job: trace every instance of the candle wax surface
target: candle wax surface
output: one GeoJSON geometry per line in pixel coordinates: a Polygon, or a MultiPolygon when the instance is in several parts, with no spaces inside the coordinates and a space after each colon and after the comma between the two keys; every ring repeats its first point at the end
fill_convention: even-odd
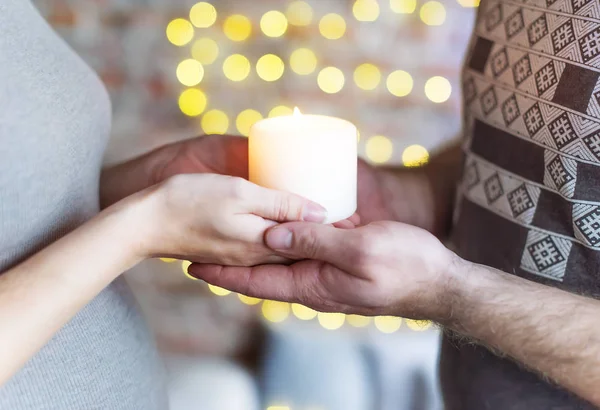
{"type": "Polygon", "coordinates": [[[323,205],[328,211],[327,223],[333,223],[349,217],[357,210],[357,130],[352,123],[338,118],[304,114],[271,118],[257,122],[251,129],[249,139],[249,173],[250,181],[264,187],[291,192],[323,205]]]}

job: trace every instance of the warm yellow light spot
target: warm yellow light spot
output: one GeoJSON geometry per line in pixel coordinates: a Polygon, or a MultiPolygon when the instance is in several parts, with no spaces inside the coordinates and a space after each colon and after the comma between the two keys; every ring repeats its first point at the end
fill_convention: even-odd
{"type": "Polygon", "coordinates": [[[361,135],[359,130],[357,128],[357,143],[360,142],[361,135]]]}
{"type": "Polygon", "coordinates": [[[259,121],[263,118],[260,112],[252,109],[248,109],[243,111],[237,116],[236,121],[236,126],[238,130],[242,135],[247,136],[249,135],[250,129],[255,123],[259,121]]]}
{"type": "Polygon", "coordinates": [[[296,73],[300,75],[308,75],[314,72],[316,68],[317,64],[317,59],[315,53],[311,50],[307,48],[300,48],[294,51],[293,51],[290,57],[290,66],[292,70],[296,73]]]}
{"type": "Polygon", "coordinates": [[[452,87],[450,83],[446,78],[440,76],[436,76],[430,78],[426,83],[424,89],[426,95],[428,99],[435,103],[442,103],[446,101],[450,98],[452,87]]]}
{"type": "Polygon", "coordinates": [[[313,14],[313,10],[311,6],[307,3],[303,1],[293,1],[288,7],[286,13],[287,18],[290,24],[297,26],[308,26],[312,22],[313,14]]]}
{"type": "Polygon", "coordinates": [[[184,274],[190,279],[197,281],[198,279],[192,276],[188,273],[188,268],[191,266],[192,262],[188,261],[182,261],[181,263],[181,267],[184,274]]]}
{"type": "Polygon", "coordinates": [[[354,327],[360,328],[365,327],[370,323],[372,319],[369,317],[362,316],[358,315],[348,315],[346,319],[349,324],[354,327]]]}
{"type": "Polygon", "coordinates": [[[407,325],[411,330],[418,331],[423,331],[427,330],[432,327],[432,323],[430,321],[426,320],[419,320],[405,319],[405,321],[407,325]]]}
{"type": "Polygon", "coordinates": [[[281,105],[273,108],[269,113],[268,117],[273,118],[271,117],[288,116],[293,114],[293,109],[289,107],[281,105]]]}
{"type": "Polygon", "coordinates": [[[469,8],[474,8],[479,7],[480,1],[481,0],[458,0],[458,2],[462,7],[469,8]]]}
{"type": "Polygon", "coordinates": [[[322,36],[326,38],[331,40],[335,40],[341,38],[344,34],[346,30],[346,23],[343,17],[335,13],[331,13],[326,15],[320,20],[319,25],[319,29],[322,36]]]}
{"type": "Polygon", "coordinates": [[[217,58],[219,54],[219,48],[217,43],[213,40],[209,38],[200,38],[193,43],[191,51],[193,58],[199,62],[204,65],[208,65],[213,63],[217,58]]]}
{"type": "Polygon", "coordinates": [[[379,16],[380,10],[377,0],[356,0],[353,6],[353,13],[355,17],[358,21],[368,22],[372,22],[376,20],[379,16]]]}
{"type": "Polygon", "coordinates": [[[297,107],[296,106],[293,110],[293,116],[296,117],[301,116],[302,114],[299,108],[297,107]]]}
{"type": "Polygon", "coordinates": [[[326,329],[331,330],[339,329],[344,324],[345,320],[345,315],[341,313],[328,313],[318,312],[318,320],[322,327],[326,329]]]}
{"type": "Polygon", "coordinates": [[[215,8],[212,4],[205,2],[199,2],[193,6],[190,10],[190,19],[193,25],[199,28],[207,28],[213,25],[217,18],[217,12],[215,8]]]}
{"type": "Polygon", "coordinates": [[[374,90],[379,84],[381,80],[381,73],[378,67],[372,64],[366,63],[357,67],[354,73],[354,81],[358,87],[364,90],[374,90]]]}
{"type": "Polygon", "coordinates": [[[390,0],[390,6],[393,12],[401,14],[409,14],[414,12],[416,8],[417,2],[416,0],[390,0]]]}
{"type": "Polygon", "coordinates": [[[384,333],[393,333],[400,329],[402,323],[402,319],[398,317],[388,316],[380,316],[374,318],[374,322],[377,329],[384,333]]]}
{"type": "Polygon", "coordinates": [[[272,10],[264,14],[261,19],[260,24],[261,29],[266,36],[271,37],[281,37],[287,31],[288,23],[286,16],[282,13],[278,11],[272,10]]]}
{"type": "Polygon", "coordinates": [[[178,101],[180,110],[186,115],[193,117],[197,116],[203,113],[206,108],[207,104],[207,98],[205,94],[201,90],[192,88],[186,90],[181,93],[178,101]]]}
{"type": "Polygon", "coordinates": [[[231,293],[229,290],[216,286],[209,284],[208,283],[208,287],[210,291],[214,294],[218,296],[226,296],[230,294],[231,293]]]}
{"type": "Polygon", "coordinates": [[[177,46],[183,46],[189,43],[192,39],[194,35],[194,29],[191,23],[184,19],[179,18],[173,20],[167,25],[166,32],[167,39],[173,44],[177,46]]]}
{"type": "Polygon", "coordinates": [[[390,160],[392,156],[393,150],[393,145],[391,141],[387,137],[383,136],[373,136],[367,140],[365,148],[368,159],[375,163],[384,163],[390,160]]]}
{"type": "Polygon", "coordinates": [[[388,76],[387,81],[387,88],[390,93],[395,96],[399,97],[403,97],[408,95],[412,91],[413,85],[413,80],[410,74],[405,71],[399,70],[393,72],[388,76]]]}
{"type": "Polygon", "coordinates": [[[250,306],[259,304],[261,301],[261,299],[257,298],[255,298],[240,294],[238,294],[238,297],[243,304],[250,305],[250,306]]]}
{"type": "Polygon", "coordinates": [[[429,154],[427,150],[423,147],[419,145],[412,145],[404,149],[402,154],[402,158],[403,164],[407,167],[416,167],[421,166],[427,163],[429,159],[429,154]]]}
{"type": "Polygon", "coordinates": [[[200,83],[204,76],[204,69],[201,63],[193,59],[186,59],[179,64],[176,71],[176,75],[178,79],[183,85],[191,87],[196,85],[200,83]]]}
{"type": "Polygon", "coordinates": [[[345,78],[343,72],[339,69],[335,67],[325,67],[318,75],[317,81],[320,89],[326,93],[333,94],[339,92],[344,86],[345,82],[345,78]]]}
{"type": "Polygon", "coordinates": [[[167,263],[172,263],[177,261],[177,259],[171,258],[160,258],[161,261],[167,263]]]}
{"type": "Polygon", "coordinates": [[[317,312],[314,310],[310,308],[300,304],[292,304],[292,311],[296,317],[302,320],[309,320],[313,319],[317,316],[317,312]]]}
{"type": "Polygon", "coordinates": [[[283,60],[279,57],[273,54],[268,54],[261,57],[258,61],[256,66],[256,70],[259,77],[265,81],[272,82],[280,79],[284,72],[285,66],[283,60]]]}
{"type": "Polygon", "coordinates": [[[201,123],[201,127],[205,134],[225,134],[229,126],[229,121],[228,117],[224,112],[219,110],[214,109],[205,113],[202,118],[201,123]]]}
{"type": "Polygon", "coordinates": [[[438,26],[443,24],[446,18],[446,12],[445,8],[443,4],[437,1],[429,1],[421,6],[420,13],[420,17],[423,22],[428,25],[433,26],[438,26]]]}
{"type": "Polygon", "coordinates": [[[286,406],[271,406],[267,407],[267,410],[291,410],[290,407],[286,406]]]}
{"type": "Polygon", "coordinates": [[[239,54],[235,54],[226,58],[223,64],[223,71],[225,75],[229,80],[237,82],[245,80],[248,76],[251,69],[251,65],[249,60],[244,56],[239,54]]]}
{"type": "Polygon", "coordinates": [[[269,321],[276,323],[281,322],[288,318],[290,311],[290,304],[283,302],[274,301],[266,300],[262,305],[262,312],[264,317],[269,321]]]}
{"type": "Polygon", "coordinates": [[[230,40],[239,42],[246,40],[250,36],[252,29],[252,23],[247,17],[242,15],[237,14],[228,17],[225,21],[223,26],[223,30],[225,34],[230,40]]]}

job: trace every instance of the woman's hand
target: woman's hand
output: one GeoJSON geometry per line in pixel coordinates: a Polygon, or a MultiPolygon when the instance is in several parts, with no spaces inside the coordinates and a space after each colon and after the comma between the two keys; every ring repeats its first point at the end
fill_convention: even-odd
{"type": "Polygon", "coordinates": [[[427,318],[441,321],[449,313],[448,300],[452,295],[447,291],[456,265],[460,263],[460,259],[445,247],[430,233],[417,227],[395,222],[375,222],[360,228],[345,230],[323,225],[300,223],[283,224],[270,229],[266,236],[266,243],[281,256],[291,259],[307,258],[290,266],[275,265],[247,268],[194,264],[188,269],[191,275],[212,284],[254,297],[297,302],[321,311],[330,311],[368,315],[391,315],[420,319],[427,318]]]}
{"type": "Polygon", "coordinates": [[[142,246],[144,257],[164,256],[204,263],[214,263],[237,266],[247,266],[285,261],[284,257],[278,256],[264,244],[264,232],[278,222],[295,221],[323,222],[326,217],[326,210],[319,205],[289,193],[262,188],[241,178],[211,174],[182,174],[171,177],[140,194],[140,204],[147,219],[142,246]]]}

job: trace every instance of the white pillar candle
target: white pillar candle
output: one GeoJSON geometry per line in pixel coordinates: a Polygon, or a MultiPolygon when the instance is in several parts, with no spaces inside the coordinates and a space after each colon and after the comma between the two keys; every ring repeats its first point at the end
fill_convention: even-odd
{"type": "Polygon", "coordinates": [[[316,115],[302,115],[296,108],[294,115],[270,118],[259,121],[251,128],[249,136],[249,180],[264,187],[291,192],[311,200],[325,207],[328,212],[327,223],[333,223],[349,217],[357,210],[357,129],[352,123],[338,118],[316,115]]]}

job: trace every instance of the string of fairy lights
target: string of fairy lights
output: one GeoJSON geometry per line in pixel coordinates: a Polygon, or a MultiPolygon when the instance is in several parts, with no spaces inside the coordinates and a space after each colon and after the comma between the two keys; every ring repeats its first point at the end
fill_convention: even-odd
{"type": "MultiPolygon", "coordinates": [[[[297,30],[308,29],[318,30],[320,36],[327,41],[337,41],[347,35],[349,22],[339,13],[327,13],[319,17],[308,1],[294,0],[286,3],[285,11],[271,10],[263,13],[257,25],[244,14],[231,14],[223,18],[215,6],[206,0],[191,6],[187,18],[174,18],[166,27],[166,38],[175,46],[189,49],[189,55],[178,64],[175,74],[180,84],[185,87],[179,95],[178,104],[182,113],[190,117],[199,117],[202,131],[207,134],[224,134],[234,127],[240,135],[247,136],[252,125],[263,118],[292,114],[293,108],[280,104],[263,113],[252,107],[239,112],[232,121],[225,111],[211,106],[211,98],[201,86],[207,71],[216,72],[221,71],[226,80],[236,84],[248,80],[254,71],[260,80],[271,83],[281,80],[288,70],[298,76],[314,76],[316,87],[326,94],[336,94],[351,85],[343,71],[336,66],[321,66],[319,58],[312,48],[300,47],[292,50],[286,58],[270,53],[262,55],[254,63],[243,53],[235,53],[225,56],[221,55],[224,48],[205,30],[219,26],[227,40],[234,44],[248,41],[254,33],[270,38],[284,37],[291,27],[297,30]]],[[[422,331],[431,327],[431,322],[409,320],[396,317],[378,317],[372,318],[334,313],[320,313],[302,305],[263,300],[237,295],[238,300],[247,305],[259,305],[264,319],[274,323],[280,323],[293,316],[302,321],[316,320],[324,329],[335,330],[347,324],[361,329],[372,324],[382,333],[395,333],[404,324],[411,330],[422,331]]],[[[355,0],[352,6],[352,17],[359,22],[374,22],[379,19],[385,2],[390,12],[398,14],[418,14],[421,21],[428,26],[441,26],[446,20],[446,8],[437,0],[428,0],[419,5],[417,0],[355,0]]],[[[366,61],[354,68],[352,79],[355,87],[364,92],[371,92],[384,88],[393,97],[402,98],[416,92],[413,78],[409,72],[400,69],[385,73],[375,64],[366,61]]],[[[391,139],[382,135],[372,135],[365,139],[365,156],[374,163],[386,163],[391,159],[394,147],[391,139]]],[[[433,76],[426,81],[422,91],[427,99],[436,105],[449,101],[452,92],[451,82],[443,76],[433,76]]],[[[405,148],[402,153],[402,163],[409,167],[422,165],[428,161],[429,153],[423,146],[416,144],[405,148]]],[[[232,297],[231,292],[208,284],[211,292],[220,297],[232,297]]],[[[462,7],[477,7],[480,0],[457,0],[462,7]]],[[[181,266],[185,274],[190,262],[184,261],[181,266]]],[[[161,259],[165,262],[176,262],[172,259],[161,259]]]]}

